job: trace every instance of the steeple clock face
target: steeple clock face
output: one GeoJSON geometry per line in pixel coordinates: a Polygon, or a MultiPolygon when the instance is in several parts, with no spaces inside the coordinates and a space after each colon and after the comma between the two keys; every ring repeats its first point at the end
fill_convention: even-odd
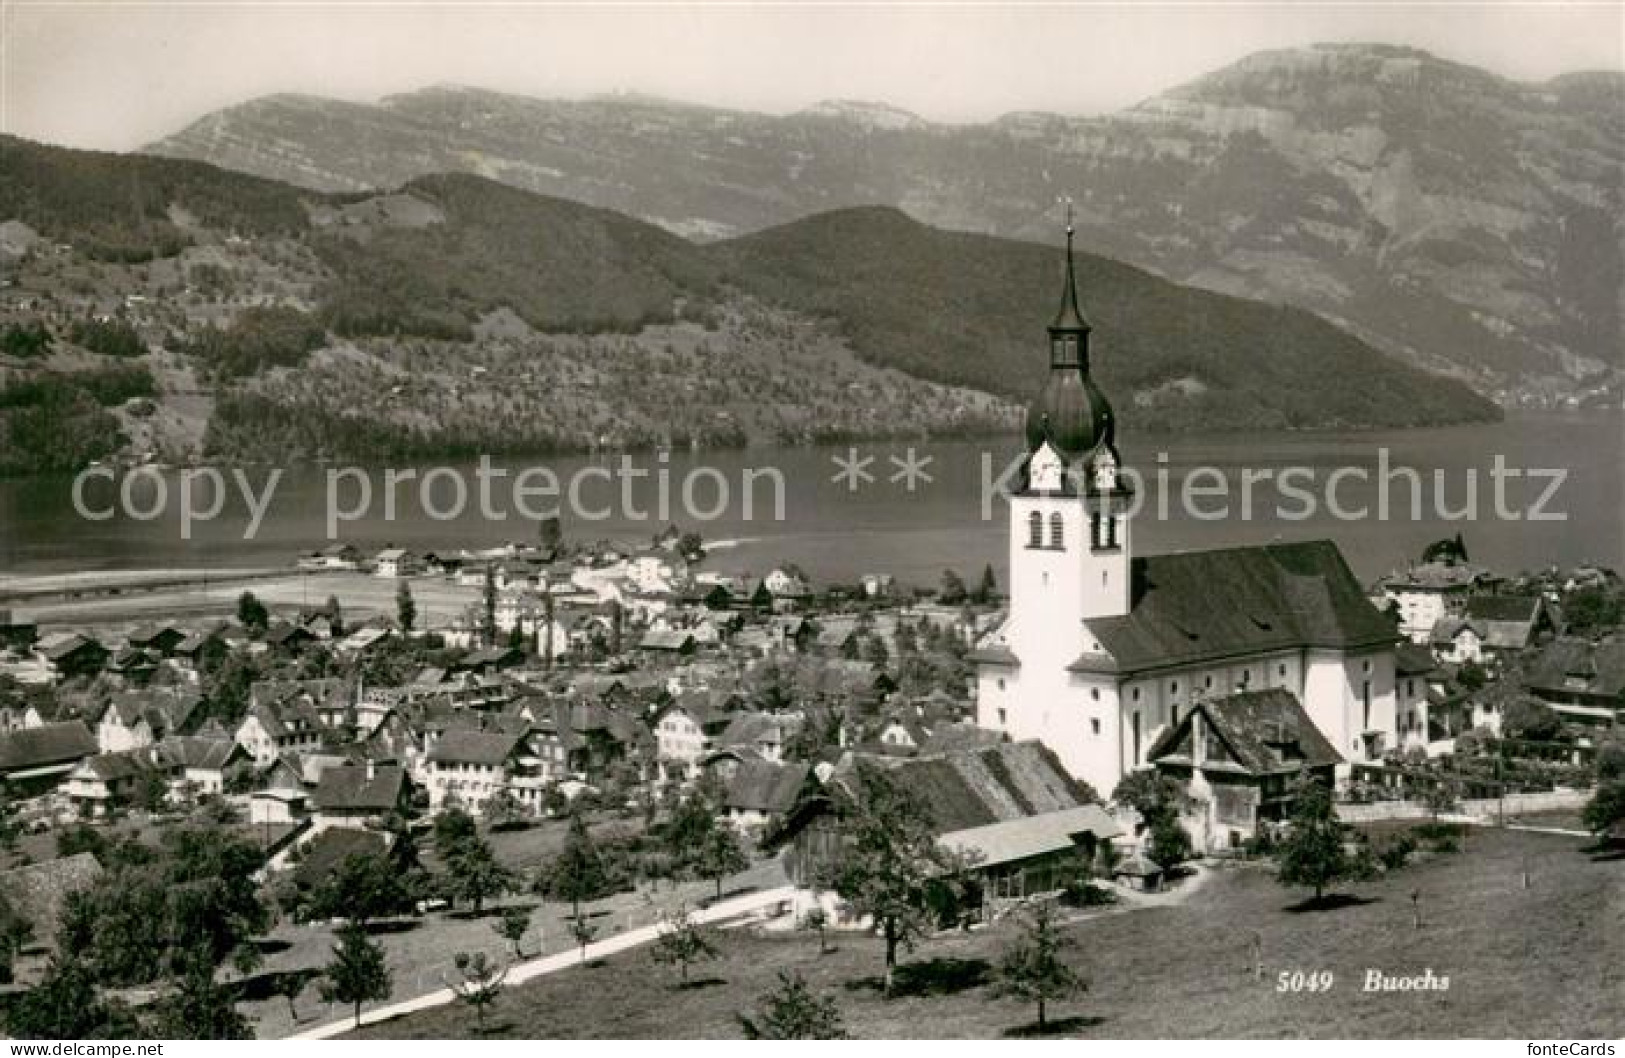
{"type": "Polygon", "coordinates": [[[1032,489],[1039,491],[1061,491],[1064,481],[1064,464],[1058,453],[1046,441],[1032,456],[1029,465],[1029,482],[1032,489]]]}

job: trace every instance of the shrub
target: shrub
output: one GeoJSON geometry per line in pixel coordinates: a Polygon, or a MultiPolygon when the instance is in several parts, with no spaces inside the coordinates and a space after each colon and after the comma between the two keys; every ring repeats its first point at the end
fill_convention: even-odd
{"type": "Polygon", "coordinates": [[[1417,841],[1410,833],[1402,833],[1377,846],[1376,857],[1386,871],[1397,870],[1404,867],[1417,848],[1417,841]]]}
{"type": "Polygon", "coordinates": [[[1086,879],[1080,878],[1071,881],[1062,889],[1061,902],[1067,906],[1076,908],[1113,905],[1117,902],[1117,896],[1114,890],[1106,886],[1096,884],[1086,879]]]}

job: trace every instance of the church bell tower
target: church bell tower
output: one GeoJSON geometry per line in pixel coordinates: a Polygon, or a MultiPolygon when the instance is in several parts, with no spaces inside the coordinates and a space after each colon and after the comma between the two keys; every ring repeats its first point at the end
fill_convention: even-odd
{"type": "Polygon", "coordinates": [[[1090,326],[1079,305],[1070,208],[1066,234],[1065,277],[1060,308],[1049,326],[1048,375],[1044,389],[1030,409],[1026,426],[1027,453],[1021,489],[1010,497],[1010,646],[1023,665],[1070,664],[1078,655],[1084,620],[1128,614],[1131,602],[1131,535],[1127,509],[1131,491],[1119,476],[1120,460],[1114,443],[1115,423],[1111,405],[1090,375],[1090,326]]]}

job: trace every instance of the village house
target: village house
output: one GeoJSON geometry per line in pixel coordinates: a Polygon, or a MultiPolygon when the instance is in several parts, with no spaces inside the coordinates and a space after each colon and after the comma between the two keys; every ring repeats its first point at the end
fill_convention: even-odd
{"type": "Polygon", "coordinates": [[[411,551],[401,548],[391,547],[380,551],[374,556],[373,565],[375,575],[382,578],[407,578],[421,574],[423,570],[421,559],[411,551]]]}
{"type": "Polygon", "coordinates": [[[109,656],[109,650],[93,638],[74,632],[56,632],[42,638],[34,645],[34,652],[48,670],[53,681],[93,675],[102,670],[109,656]]]}
{"type": "Polygon", "coordinates": [[[1431,638],[1433,651],[1440,661],[1455,664],[1496,662],[1550,639],[1560,631],[1550,604],[1538,595],[1475,595],[1468,598],[1460,614],[1440,618],[1433,627],[1431,638]]]}
{"type": "Polygon", "coordinates": [[[1493,586],[1496,580],[1489,571],[1448,556],[1412,566],[1404,571],[1391,574],[1380,582],[1378,587],[1383,596],[1396,607],[1399,620],[1399,633],[1412,642],[1425,645],[1431,641],[1435,625],[1442,619],[1461,615],[1470,597],[1493,586]]]}
{"type": "Polygon", "coordinates": [[[376,825],[393,813],[403,812],[408,806],[410,792],[404,769],[397,765],[381,765],[369,758],[360,764],[351,762],[324,770],[310,798],[312,813],[320,827],[376,825]]]}
{"type": "Polygon", "coordinates": [[[490,798],[500,791],[506,791],[531,810],[539,810],[547,783],[542,777],[543,762],[530,757],[524,733],[451,729],[441,734],[428,754],[428,789],[431,812],[439,812],[448,804],[457,804],[476,817],[482,815],[490,798]]]}
{"type": "Polygon", "coordinates": [[[284,753],[314,751],[322,747],[324,726],[314,706],[308,699],[295,697],[282,700],[269,700],[252,704],[234,734],[235,741],[250,754],[258,767],[269,765],[284,753]]]}
{"type": "Polygon", "coordinates": [[[1434,717],[1432,707],[1441,691],[1442,670],[1429,649],[1407,642],[1396,647],[1395,667],[1396,722],[1399,750],[1428,749],[1430,744],[1443,736],[1444,717],[1434,717]],[[1433,731],[1436,724],[1441,728],[1437,734],[1433,731]]]}
{"type": "Polygon", "coordinates": [[[150,783],[155,785],[167,801],[171,781],[179,777],[180,769],[158,747],[148,746],[114,753],[103,753],[83,759],[67,776],[63,791],[81,819],[106,818],[120,809],[141,802],[150,783]]]}
{"type": "Polygon", "coordinates": [[[14,730],[0,734],[0,779],[14,796],[28,796],[54,788],[86,758],[95,754],[98,749],[95,738],[82,721],[73,720],[14,730]]]}
{"type": "Polygon", "coordinates": [[[1280,688],[1235,694],[1198,703],[1158,740],[1149,755],[1156,770],[1175,779],[1194,808],[1183,821],[1198,852],[1235,849],[1256,834],[1260,823],[1282,821],[1291,814],[1297,782],[1305,778],[1331,786],[1342,759],[1291,692],[1280,688]]]}
{"type": "Polygon", "coordinates": [[[184,732],[202,701],[197,692],[168,689],[161,691],[127,691],[116,693],[108,702],[97,723],[96,732],[99,750],[103,753],[115,753],[148,746],[171,735],[184,732]]]}
{"type": "Polygon", "coordinates": [[[770,848],[789,845],[784,865],[796,885],[816,885],[838,859],[842,843],[841,804],[862,789],[853,771],[864,767],[881,769],[890,783],[907,790],[924,810],[941,846],[966,858],[971,892],[967,906],[989,917],[1008,904],[1057,890],[1092,868],[1100,845],[1119,836],[1122,830],[1085,787],[1071,777],[1057,756],[1040,742],[1028,740],[964,752],[903,760],[847,755],[823,785],[824,792],[807,798],[766,839],[770,848]]]}
{"type": "Polygon", "coordinates": [[[657,746],[657,756],[664,774],[672,779],[691,776],[699,761],[715,747],[717,738],[729,725],[733,715],[715,707],[709,694],[691,693],[681,695],[664,705],[650,719],[657,746]]]}
{"type": "Polygon", "coordinates": [[[1625,723],[1625,634],[1617,633],[1597,642],[1578,637],[1562,636],[1544,647],[1530,664],[1526,688],[1566,720],[1597,729],[1625,723]]]}
{"type": "Polygon", "coordinates": [[[234,772],[251,764],[252,759],[246,749],[228,736],[191,735],[166,737],[157,747],[179,770],[178,780],[192,795],[223,795],[228,781],[234,772]]]}
{"type": "Polygon", "coordinates": [[[739,761],[728,777],[722,804],[724,818],[735,827],[748,832],[757,832],[779,825],[819,786],[810,764],[803,762],[784,763],[747,756],[739,761]]]}

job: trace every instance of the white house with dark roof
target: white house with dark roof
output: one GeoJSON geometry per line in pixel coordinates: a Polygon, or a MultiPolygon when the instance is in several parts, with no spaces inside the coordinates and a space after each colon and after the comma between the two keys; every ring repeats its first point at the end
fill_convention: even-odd
{"type": "Polygon", "coordinates": [[[1063,308],[1050,326],[1049,380],[1026,421],[1027,453],[1009,497],[1009,613],[971,655],[978,667],[977,723],[1016,740],[1039,739],[1053,750],[1071,773],[1108,795],[1125,773],[1146,766],[1151,745],[1198,702],[1245,689],[1283,688],[1296,695],[1327,739],[1349,760],[1375,760],[1395,744],[1394,647],[1399,637],[1392,622],[1370,603],[1333,542],[1314,541],[1144,557],[1134,554],[1130,485],[1120,477],[1113,410],[1090,374],[1087,324],[1078,305],[1069,234],[1063,308]]]}

